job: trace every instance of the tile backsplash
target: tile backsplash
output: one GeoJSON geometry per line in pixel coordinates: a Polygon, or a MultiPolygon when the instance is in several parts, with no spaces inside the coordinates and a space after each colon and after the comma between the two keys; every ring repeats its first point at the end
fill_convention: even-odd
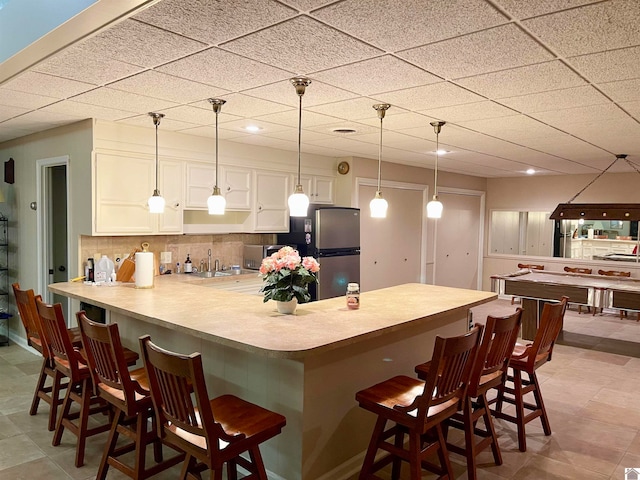
{"type": "MultiPolygon", "coordinates": [[[[159,263],[160,257],[160,252],[171,252],[171,270],[174,270],[177,262],[182,266],[188,253],[194,266],[200,267],[200,261],[204,260],[205,268],[208,260],[208,249],[212,250],[212,269],[214,260],[218,259],[221,267],[230,268],[231,265],[242,265],[243,244],[275,244],[276,234],[217,234],[215,235],[193,235],[104,237],[80,236],[80,251],[83,268],[88,258],[93,257],[97,254],[106,255],[115,261],[115,255],[122,255],[125,259],[134,248],[139,248],[143,242],[149,242],[149,250],[154,253],[159,263]]],[[[84,275],[84,271],[79,273],[84,275]]]]}

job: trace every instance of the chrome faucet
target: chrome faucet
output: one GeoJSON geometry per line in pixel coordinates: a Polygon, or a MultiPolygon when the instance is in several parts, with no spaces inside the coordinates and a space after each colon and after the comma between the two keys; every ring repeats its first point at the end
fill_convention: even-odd
{"type": "Polygon", "coordinates": [[[216,272],[220,270],[220,263],[219,259],[216,259],[214,263],[215,267],[215,270],[216,272]]]}
{"type": "MultiPolygon", "coordinates": [[[[211,272],[211,262],[212,254],[211,249],[208,249],[208,267],[207,271],[210,272],[211,272]]],[[[217,268],[216,269],[217,271],[217,268]]]]}

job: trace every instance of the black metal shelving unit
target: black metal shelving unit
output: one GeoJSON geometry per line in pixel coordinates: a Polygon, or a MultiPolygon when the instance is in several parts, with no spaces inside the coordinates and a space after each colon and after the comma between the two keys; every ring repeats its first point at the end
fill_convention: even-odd
{"type": "Polygon", "coordinates": [[[9,345],[9,319],[13,316],[9,312],[9,254],[8,219],[4,217],[0,217],[0,345],[9,345]]]}

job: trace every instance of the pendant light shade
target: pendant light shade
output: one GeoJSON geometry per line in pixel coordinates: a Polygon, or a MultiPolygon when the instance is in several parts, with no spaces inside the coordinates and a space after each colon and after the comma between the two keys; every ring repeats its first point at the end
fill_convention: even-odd
{"type": "Polygon", "coordinates": [[[166,115],[159,113],[150,112],[148,115],[152,117],[155,128],[155,188],[152,195],[148,200],[148,204],[150,213],[164,213],[165,204],[165,200],[161,195],[158,189],[158,169],[159,171],[158,162],[158,127],[161,119],[166,115]]]}
{"type": "Polygon", "coordinates": [[[439,154],[439,135],[441,128],[447,122],[441,121],[435,121],[430,123],[434,128],[436,135],[436,159],[434,173],[434,194],[432,200],[427,205],[427,217],[436,219],[441,218],[443,209],[442,203],[438,200],[437,191],[438,160],[439,154]]]}
{"type": "Polygon", "coordinates": [[[378,165],[377,188],[374,198],[370,201],[370,214],[372,218],[386,218],[388,203],[382,196],[381,187],[381,171],[382,149],[383,117],[384,118],[386,111],[392,106],[389,104],[376,104],[372,106],[377,112],[378,117],[380,120],[380,130],[379,153],[378,165]]]}
{"type": "Polygon", "coordinates": [[[215,132],[216,136],[215,141],[215,160],[216,174],[215,183],[212,194],[207,200],[208,212],[211,215],[225,215],[226,201],[225,197],[221,195],[220,189],[218,185],[218,177],[219,179],[218,170],[218,116],[222,107],[226,102],[225,100],[213,98],[209,98],[208,100],[212,106],[216,118],[215,127],[215,132]]]}
{"type": "Polygon", "coordinates": [[[309,203],[309,197],[304,193],[300,177],[301,161],[301,142],[302,98],[305,92],[306,87],[310,86],[311,80],[305,77],[295,77],[289,80],[294,86],[299,97],[299,114],[298,137],[298,171],[297,182],[293,194],[289,196],[288,201],[290,217],[306,217],[309,203]]]}

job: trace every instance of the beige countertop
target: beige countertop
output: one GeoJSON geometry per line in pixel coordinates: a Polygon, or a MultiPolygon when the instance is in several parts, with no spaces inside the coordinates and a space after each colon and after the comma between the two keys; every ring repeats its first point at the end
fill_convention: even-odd
{"type": "MultiPolygon", "coordinates": [[[[211,288],[206,284],[219,279],[198,279],[183,275],[156,276],[154,289],[135,289],[133,284],[119,284],[110,287],[86,285],[82,283],[58,283],[48,286],[52,292],[98,306],[117,313],[242,350],[273,357],[290,358],[303,358],[308,355],[345,346],[424,322],[435,321],[458,308],[462,317],[467,309],[497,298],[496,293],[418,284],[408,284],[362,293],[360,310],[347,310],[344,296],[298,305],[295,315],[282,315],[277,312],[275,301],[264,303],[262,297],[211,288]]],[[[219,281],[232,281],[227,277],[222,277],[219,281]]]]}

